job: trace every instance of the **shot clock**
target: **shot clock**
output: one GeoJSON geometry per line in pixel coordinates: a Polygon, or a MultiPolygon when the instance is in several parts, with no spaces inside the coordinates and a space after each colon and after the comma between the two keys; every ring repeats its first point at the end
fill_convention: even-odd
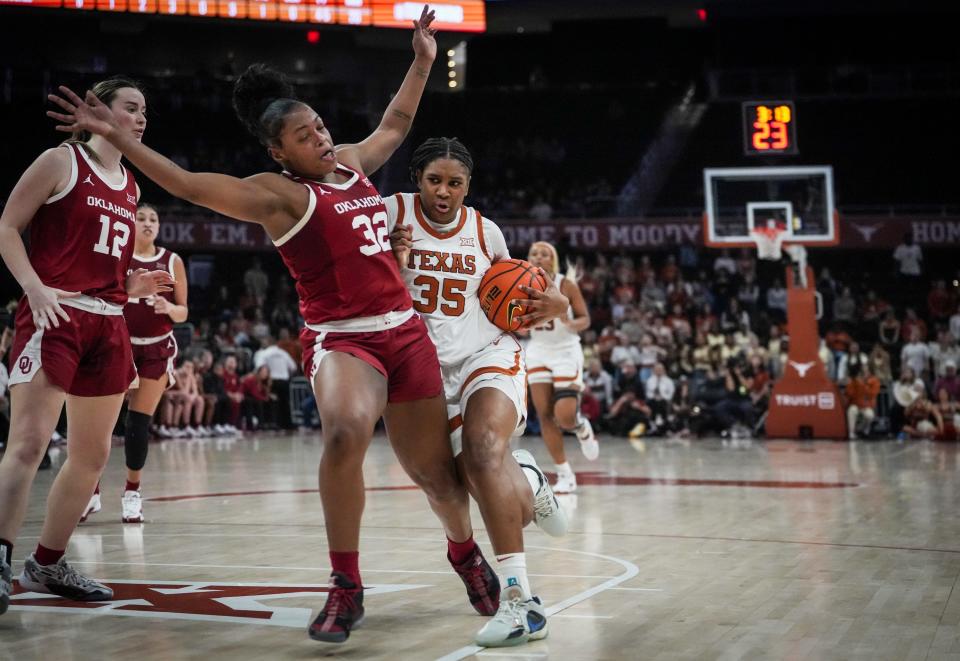
{"type": "Polygon", "coordinates": [[[744,150],[746,155],[791,155],[798,154],[796,134],[796,111],[792,101],[751,101],[742,103],[742,109],[744,132],[744,150]]]}

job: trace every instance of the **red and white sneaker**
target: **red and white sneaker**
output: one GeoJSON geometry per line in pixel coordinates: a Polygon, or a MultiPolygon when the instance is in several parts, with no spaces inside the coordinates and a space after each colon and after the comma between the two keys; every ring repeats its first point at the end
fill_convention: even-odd
{"type": "Polygon", "coordinates": [[[454,564],[448,552],[447,558],[465,585],[470,603],[479,615],[489,616],[495,615],[499,607],[500,597],[500,583],[496,574],[485,559],[479,547],[475,546],[470,555],[460,564],[454,564]]]}
{"type": "Polygon", "coordinates": [[[325,605],[308,629],[309,638],[322,642],[343,643],[349,636],[351,629],[360,625],[364,619],[363,596],[363,588],[354,583],[342,572],[332,572],[330,579],[330,589],[325,605]]]}
{"type": "Polygon", "coordinates": [[[94,493],[91,497],[86,508],[79,521],[81,524],[91,515],[101,511],[101,499],[99,493],[94,493]]]}
{"type": "Polygon", "coordinates": [[[122,523],[143,523],[142,500],[139,490],[126,490],[123,495],[122,500],[122,523]]]}

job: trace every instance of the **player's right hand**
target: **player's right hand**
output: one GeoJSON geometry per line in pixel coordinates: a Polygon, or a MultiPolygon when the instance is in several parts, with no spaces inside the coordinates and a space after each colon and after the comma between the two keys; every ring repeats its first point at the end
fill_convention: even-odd
{"type": "Polygon", "coordinates": [[[401,269],[406,265],[409,253],[412,248],[412,225],[402,225],[398,224],[390,234],[390,241],[393,252],[398,264],[401,269]]]}
{"type": "Polygon", "coordinates": [[[52,327],[59,328],[60,323],[59,318],[69,322],[70,318],[58,301],[63,298],[71,298],[79,296],[81,292],[72,292],[49,287],[42,284],[25,291],[32,313],[34,325],[39,329],[44,329],[52,327]]]}
{"type": "Polygon", "coordinates": [[[48,94],[48,99],[62,108],[66,114],[48,111],[46,115],[62,123],[55,129],[63,132],[87,131],[93,134],[105,136],[112,130],[118,127],[117,121],[109,107],[104,104],[89,89],[83,99],[66,86],[60,86],[59,90],[63,97],[53,94],[48,94]]]}

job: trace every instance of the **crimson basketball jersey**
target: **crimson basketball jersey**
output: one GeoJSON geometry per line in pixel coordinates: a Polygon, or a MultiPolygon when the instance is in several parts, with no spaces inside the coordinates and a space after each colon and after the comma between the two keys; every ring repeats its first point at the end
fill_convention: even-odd
{"type": "MultiPolygon", "coordinates": [[[[154,302],[157,296],[162,296],[172,303],[174,302],[173,292],[164,292],[160,294],[143,298],[130,298],[124,308],[124,315],[131,337],[138,338],[155,338],[169,334],[173,328],[173,323],[168,314],[157,314],[154,310],[154,302]]],[[[132,256],[128,273],[140,269],[165,271],[174,277],[174,260],[176,254],[163,248],[158,248],[156,254],[152,257],[140,257],[135,254],[132,256]]]]}
{"type": "Polygon", "coordinates": [[[368,178],[341,164],[337,169],[350,178],[342,184],[320,182],[298,177],[286,172],[285,176],[305,186],[309,192],[308,209],[299,222],[274,243],[295,282],[300,301],[300,312],[306,323],[312,324],[374,316],[410,309],[412,302],[402,279],[390,246],[387,214],[381,197],[368,178]]]}
{"type": "Polygon", "coordinates": [[[136,184],[133,175],[121,165],[123,180],[116,185],[108,183],[100,168],[80,145],[72,143],[64,147],[70,151],[71,167],[70,179],[63,191],[47,199],[30,221],[30,262],[42,282],[47,286],[69,291],[76,291],[122,306],[127,300],[125,282],[133,250],[137,196],[136,184]]]}

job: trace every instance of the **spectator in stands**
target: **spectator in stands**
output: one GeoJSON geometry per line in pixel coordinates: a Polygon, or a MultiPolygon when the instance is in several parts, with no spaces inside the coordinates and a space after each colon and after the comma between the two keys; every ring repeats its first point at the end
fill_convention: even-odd
{"type": "Polygon", "coordinates": [[[919,330],[919,341],[926,341],[928,336],[928,329],[925,321],[919,318],[914,307],[907,307],[905,310],[904,319],[901,326],[901,337],[909,341],[913,336],[913,330],[919,330]]]}
{"type": "Polygon", "coordinates": [[[876,343],[868,356],[868,364],[870,373],[877,377],[883,386],[890,388],[893,380],[890,354],[878,343],[876,343]]]}
{"type": "Polygon", "coordinates": [[[761,354],[755,353],[748,358],[749,367],[746,374],[750,379],[749,395],[754,411],[754,418],[759,418],[767,410],[772,385],[769,372],[766,367],[767,363],[761,354]]]}
{"type": "Polygon", "coordinates": [[[927,301],[930,318],[934,323],[941,322],[946,322],[956,307],[957,303],[956,299],[952,292],[947,290],[945,280],[939,279],[935,283],[928,295],[927,301]]]}
{"type": "Polygon", "coordinates": [[[689,435],[691,430],[691,419],[699,409],[695,403],[689,379],[685,376],[680,376],[678,380],[675,394],[670,408],[672,413],[670,423],[670,429],[680,437],[685,437],[689,435]]]}
{"type": "Polygon", "coordinates": [[[206,348],[195,354],[195,372],[199,391],[204,401],[203,409],[204,413],[202,428],[209,433],[216,433],[214,420],[217,410],[218,397],[216,393],[212,393],[207,390],[214,361],[212,352],[206,348]]]}
{"type": "Polygon", "coordinates": [[[893,310],[888,310],[879,325],[878,332],[878,339],[880,344],[890,353],[894,355],[899,355],[899,347],[901,339],[901,325],[895,315],[893,310]]]}
{"type": "Polygon", "coordinates": [[[748,312],[741,307],[739,301],[735,298],[728,298],[727,309],[722,312],[719,321],[720,328],[723,333],[732,333],[745,327],[749,329],[750,321],[750,316],[748,312]]]}
{"type": "Polygon", "coordinates": [[[266,294],[269,288],[269,276],[262,270],[261,261],[259,257],[253,257],[251,265],[244,274],[243,279],[244,284],[247,294],[253,298],[257,306],[262,306],[266,298],[266,294]]]}
{"type": "Polygon", "coordinates": [[[669,407],[675,393],[675,385],[672,379],[667,375],[663,362],[657,362],[654,366],[652,373],[645,383],[645,401],[651,412],[652,423],[650,433],[654,434],[664,431],[666,422],[671,413],[669,407]]]}
{"type": "Polygon", "coordinates": [[[665,311],[667,298],[665,289],[655,278],[651,273],[647,278],[641,292],[641,304],[643,311],[658,314],[663,314],[665,311]]]}
{"type": "Polygon", "coordinates": [[[271,392],[272,386],[269,367],[264,364],[244,376],[241,380],[241,387],[243,395],[243,414],[246,430],[267,429],[272,429],[276,427],[275,420],[276,420],[275,403],[278,397],[271,392]]]}
{"type": "Polygon", "coordinates": [[[912,233],[904,234],[903,242],[896,247],[893,254],[893,258],[897,263],[897,273],[901,282],[904,286],[901,291],[909,297],[916,296],[916,290],[911,288],[919,281],[922,274],[922,264],[923,256],[920,247],[915,245],[912,233]]]}
{"type": "Polygon", "coordinates": [[[737,299],[742,308],[751,316],[757,312],[760,293],[759,288],[752,274],[747,274],[744,278],[737,292],[737,299]]]}
{"type": "Polygon", "coordinates": [[[778,278],[774,280],[772,285],[768,289],[766,295],[766,306],[769,314],[774,321],[781,322],[785,321],[787,309],[787,291],[784,286],[782,280],[778,278]]]}
{"type": "Polygon", "coordinates": [[[589,361],[587,370],[584,375],[584,383],[585,389],[591,392],[601,405],[601,413],[606,414],[613,405],[614,387],[613,377],[603,369],[599,359],[595,358],[589,361]]]}
{"type": "Polygon", "coordinates": [[[298,370],[297,364],[286,351],[280,348],[269,334],[262,342],[263,348],[254,354],[253,364],[255,369],[265,366],[268,370],[271,387],[270,392],[278,410],[278,414],[272,422],[276,422],[282,429],[289,429],[293,427],[290,415],[289,395],[290,379],[297,374],[298,370]]]}
{"type": "Polygon", "coordinates": [[[769,336],[767,344],[767,354],[769,362],[769,367],[772,379],[778,379],[782,374],[782,365],[786,355],[786,348],[780,325],[772,325],[769,330],[769,336]]]}
{"type": "Polygon", "coordinates": [[[877,337],[879,324],[883,316],[889,308],[889,304],[884,300],[878,297],[877,292],[873,289],[869,289],[866,293],[861,307],[857,334],[859,339],[867,343],[872,343],[876,341],[877,337]]]}
{"type": "Polygon", "coordinates": [[[905,412],[905,422],[900,437],[933,439],[944,434],[944,421],[939,409],[928,399],[922,385],[916,387],[917,396],[905,412]]]}
{"type": "Polygon", "coordinates": [[[724,382],[724,394],[721,400],[715,405],[714,412],[721,426],[721,435],[729,435],[734,437],[751,435],[754,418],[753,406],[750,397],[750,389],[752,385],[752,378],[745,374],[743,362],[734,358],[727,361],[722,371],[724,382]]]}
{"type": "Polygon", "coordinates": [[[835,320],[826,334],[824,340],[829,350],[829,362],[827,362],[827,369],[829,377],[836,382],[842,382],[845,377],[847,355],[852,339],[845,329],[843,322],[835,320]]]}
{"type": "Polygon", "coordinates": [[[960,379],[957,375],[957,361],[949,359],[942,363],[943,374],[937,379],[934,385],[933,391],[939,395],[940,391],[946,391],[951,401],[960,401],[960,379]]]}
{"type": "Polygon", "coordinates": [[[918,377],[923,378],[924,374],[929,370],[930,352],[930,348],[926,343],[922,341],[921,333],[918,328],[913,328],[910,336],[910,341],[904,345],[901,351],[901,366],[908,366],[918,377]]]}
{"type": "Polygon", "coordinates": [[[642,338],[639,350],[639,360],[635,361],[639,368],[639,379],[644,383],[652,375],[654,366],[666,357],[666,351],[655,343],[655,339],[653,335],[649,333],[645,333],[642,338]]]}
{"type": "Polygon", "coordinates": [[[243,390],[237,370],[237,358],[233,355],[227,355],[223,360],[223,371],[221,376],[225,393],[227,398],[226,417],[226,426],[236,429],[240,421],[242,403],[244,399],[243,390]]]}
{"type": "Polygon", "coordinates": [[[287,352],[293,360],[296,365],[300,367],[302,360],[302,347],[298,339],[292,336],[289,327],[283,326],[279,328],[277,346],[287,352]]]}
{"type": "Polygon", "coordinates": [[[617,398],[607,415],[611,432],[615,435],[626,436],[632,432],[636,436],[642,435],[649,423],[650,411],[644,401],[645,388],[634,363],[627,361],[620,367],[616,382],[615,394],[617,398]]]}
{"type": "Polygon", "coordinates": [[[667,318],[666,323],[675,335],[678,341],[685,343],[692,337],[692,327],[681,303],[673,303],[671,313],[667,318]]]}
{"type": "Polygon", "coordinates": [[[264,339],[270,335],[270,325],[266,322],[262,307],[256,307],[253,312],[253,319],[250,328],[250,334],[254,342],[262,344],[264,339]]]}
{"type": "Polygon", "coordinates": [[[833,318],[834,322],[841,322],[852,325],[854,323],[857,310],[857,305],[850,287],[844,287],[841,293],[835,300],[833,304],[833,318]]]}
{"type": "Polygon", "coordinates": [[[925,386],[923,382],[908,365],[901,368],[901,377],[893,386],[894,403],[891,409],[891,427],[894,432],[900,432],[906,422],[905,413],[918,397],[924,395],[925,386]]]}
{"type": "Polygon", "coordinates": [[[730,255],[729,250],[724,249],[718,257],[714,260],[713,269],[714,273],[718,274],[723,271],[730,275],[736,274],[737,268],[736,263],[730,255]]]}
{"type": "Polygon", "coordinates": [[[879,379],[871,374],[865,364],[854,363],[849,366],[849,379],[845,388],[847,411],[848,432],[850,440],[869,436],[871,426],[876,414],[877,400],[881,385],[879,379]]]}
{"type": "Polygon", "coordinates": [[[960,361],[960,348],[957,344],[957,340],[947,330],[939,330],[936,342],[931,342],[929,345],[934,377],[943,374],[943,367],[944,363],[950,361],[956,364],[960,361]]]}
{"type": "Polygon", "coordinates": [[[546,221],[552,218],[553,214],[553,209],[543,196],[538,196],[529,211],[529,214],[532,219],[539,221],[546,221]]]}
{"type": "Polygon", "coordinates": [[[950,317],[949,324],[949,332],[953,338],[960,340],[960,305],[958,305],[954,314],[950,317]]]}

